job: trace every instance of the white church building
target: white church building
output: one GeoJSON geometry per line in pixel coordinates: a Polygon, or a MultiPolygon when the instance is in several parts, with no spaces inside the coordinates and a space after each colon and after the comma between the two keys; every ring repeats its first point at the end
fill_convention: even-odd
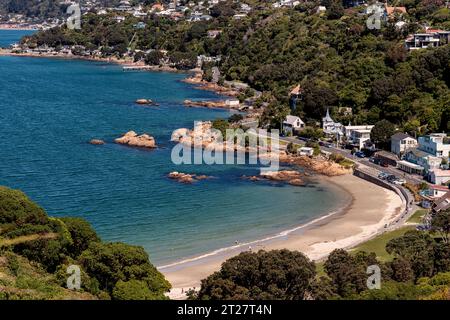
{"type": "Polygon", "coordinates": [[[322,118],[322,126],[323,132],[327,135],[333,135],[341,137],[344,133],[344,127],[341,123],[337,122],[334,121],[331,117],[329,113],[329,109],[327,109],[327,111],[326,116],[322,118]]]}

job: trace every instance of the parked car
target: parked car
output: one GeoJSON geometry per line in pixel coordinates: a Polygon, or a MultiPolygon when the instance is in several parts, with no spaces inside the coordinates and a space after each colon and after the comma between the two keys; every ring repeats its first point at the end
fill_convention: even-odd
{"type": "Polygon", "coordinates": [[[401,185],[407,182],[403,179],[396,179],[392,181],[394,182],[392,183],[399,185],[401,185]]]}
{"type": "Polygon", "coordinates": [[[390,174],[390,176],[389,174],[386,178],[387,181],[393,183],[394,181],[398,179],[395,175],[390,174]]]}
{"type": "Polygon", "coordinates": [[[383,179],[383,180],[387,178],[387,177],[390,175],[384,172],[381,172],[378,176],[378,178],[383,179]]]}
{"type": "Polygon", "coordinates": [[[356,156],[360,158],[365,158],[365,154],[363,152],[359,151],[355,153],[355,157],[356,156]]]}

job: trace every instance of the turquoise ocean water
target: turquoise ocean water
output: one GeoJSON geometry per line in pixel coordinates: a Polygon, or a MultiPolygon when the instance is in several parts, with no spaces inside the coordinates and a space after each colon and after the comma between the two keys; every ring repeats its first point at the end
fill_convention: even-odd
{"type": "MultiPolygon", "coordinates": [[[[216,94],[196,89],[180,81],[186,75],[163,73],[123,72],[119,66],[95,62],[34,58],[0,57],[0,185],[21,189],[54,216],[80,216],[90,221],[104,240],[125,242],[144,246],[155,264],[160,265],[233,245],[235,240],[244,241],[259,239],[293,227],[334,210],[349,199],[329,186],[315,183],[304,187],[284,186],[246,181],[240,176],[257,174],[259,170],[248,166],[219,166],[195,165],[175,166],[169,158],[173,144],[169,142],[172,131],[181,127],[192,127],[195,120],[226,118],[231,114],[227,111],[196,108],[185,108],[182,103],[186,99],[219,99],[216,94]],[[149,133],[155,137],[160,148],[153,151],[140,150],[113,144],[113,139],[130,130],[149,133]],[[206,174],[216,178],[189,185],[180,184],[165,177],[172,171],[206,174]],[[137,98],[150,98],[159,103],[159,107],[144,107],[133,104],[137,98]],[[94,147],[87,142],[93,138],[104,139],[108,144],[94,147]]],[[[0,31],[0,46],[4,46],[18,39],[23,33],[17,33],[16,38],[8,31],[0,31]]]]}

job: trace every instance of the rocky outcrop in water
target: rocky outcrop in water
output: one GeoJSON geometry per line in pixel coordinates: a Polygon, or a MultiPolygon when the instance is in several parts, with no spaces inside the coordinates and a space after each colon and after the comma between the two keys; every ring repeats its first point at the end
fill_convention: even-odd
{"type": "Polygon", "coordinates": [[[177,182],[189,184],[194,182],[207,179],[212,177],[204,175],[189,174],[185,173],[181,173],[174,171],[176,172],[171,172],[168,176],[169,178],[177,181],[177,182]]]}
{"type": "Polygon", "coordinates": [[[196,85],[198,89],[216,92],[222,95],[231,96],[238,96],[239,92],[230,88],[224,87],[226,86],[221,86],[216,83],[209,82],[202,79],[202,73],[196,73],[194,76],[184,79],[184,82],[196,85]]]}
{"type": "Polygon", "coordinates": [[[157,147],[155,139],[147,134],[138,135],[137,133],[133,131],[129,131],[123,136],[119,138],[115,139],[115,142],[119,144],[128,145],[128,146],[146,148],[153,149],[157,147]]]}
{"type": "Polygon", "coordinates": [[[158,106],[158,104],[153,101],[149,99],[139,99],[135,101],[136,104],[141,105],[147,105],[158,106]]]}
{"type": "Polygon", "coordinates": [[[98,139],[91,139],[89,143],[93,145],[102,145],[106,143],[102,140],[98,139]]]}
{"type": "Polygon", "coordinates": [[[274,171],[264,172],[257,176],[252,176],[248,177],[244,176],[243,178],[253,181],[268,181],[285,182],[297,186],[301,186],[305,185],[305,184],[302,178],[303,173],[293,170],[284,170],[280,171],[274,171]]]}
{"type": "Polygon", "coordinates": [[[185,100],[184,103],[185,106],[192,107],[197,107],[216,108],[228,108],[228,107],[225,101],[197,101],[185,100]]]}

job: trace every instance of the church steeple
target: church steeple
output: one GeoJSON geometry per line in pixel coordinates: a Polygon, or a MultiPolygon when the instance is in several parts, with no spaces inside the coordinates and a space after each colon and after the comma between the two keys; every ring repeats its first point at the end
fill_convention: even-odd
{"type": "Polygon", "coordinates": [[[334,121],[331,117],[329,113],[329,108],[327,108],[326,116],[323,118],[323,122],[334,122],[334,121]]]}

